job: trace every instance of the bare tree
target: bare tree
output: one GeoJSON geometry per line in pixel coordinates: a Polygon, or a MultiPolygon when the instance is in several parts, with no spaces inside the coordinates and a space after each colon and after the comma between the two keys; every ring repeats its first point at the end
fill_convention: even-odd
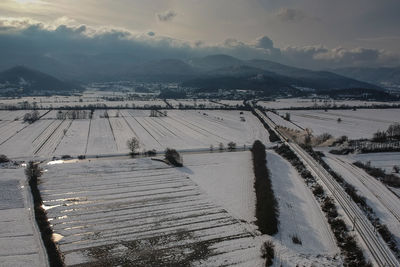
{"type": "Polygon", "coordinates": [[[230,142],[226,145],[228,146],[228,150],[231,151],[236,150],[236,143],[232,142],[230,142]]]}
{"type": "Polygon", "coordinates": [[[131,137],[133,138],[130,138],[127,142],[128,149],[132,152],[130,153],[132,156],[135,155],[136,149],[137,151],[140,147],[140,145],[138,139],[135,137],[131,137]]]}

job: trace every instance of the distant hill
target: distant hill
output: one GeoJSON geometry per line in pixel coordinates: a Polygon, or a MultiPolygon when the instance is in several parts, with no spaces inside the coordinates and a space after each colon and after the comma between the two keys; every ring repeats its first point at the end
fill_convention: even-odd
{"type": "Polygon", "coordinates": [[[382,88],[374,84],[369,83],[350,78],[334,73],[326,71],[313,71],[305,69],[297,68],[289,66],[266,60],[250,60],[245,63],[251,66],[276,73],[280,75],[285,76],[289,78],[288,82],[295,86],[313,88],[317,90],[334,90],[350,88],[359,88],[378,89],[382,89],[382,88]]]}
{"type": "Polygon", "coordinates": [[[237,65],[245,65],[243,61],[242,60],[226,55],[220,54],[218,55],[212,55],[201,58],[194,58],[187,61],[189,65],[190,65],[199,70],[204,71],[209,71],[215,69],[224,68],[237,65]]]}
{"type": "Polygon", "coordinates": [[[300,95],[301,91],[293,87],[287,82],[287,77],[281,76],[271,72],[265,71],[261,69],[245,66],[236,65],[233,66],[221,68],[204,73],[199,77],[182,83],[183,86],[198,88],[200,92],[214,92],[220,89],[232,90],[233,89],[240,89],[258,91],[262,91],[262,93],[269,96],[276,95],[300,95]]]}
{"type": "Polygon", "coordinates": [[[338,74],[356,79],[363,81],[372,83],[383,86],[388,85],[400,85],[400,65],[399,67],[387,68],[388,67],[376,68],[358,68],[354,67],[348,68],[333,69],[332,71],[338,74]]]}
{"type": "MultiPolygon", "coordinates": [[[[87,82],[100,81],[132,80],[139,81],[175,82],[194,87],[204,87],[209,90],[214,89],[237,89],[242,86],[244,87],[239,89],[262,90],[278,90],[316,91],[335,90],[353,88],[360,88],[382,90],[379,85],[359,80],[339,74],[327,71],[315,71],[293,67],[266,60],[243,60],[230,56],[220,54],[182,60],[173,58],[169,59],[147,60],[132,55],[116,54],[106,54],[87,56],[81,56],[77,53],[44,59],[36,58],[29,59],[27,64],[43,71],[64,79],[74,79],[87,82]]],[[[0,73],[0,89],[2,93],[11,95],[21,93],[26,95],[33,94],[49,94],[70,92],[74,90],[80,90],[79,86],[74,85],[37,71],[23,67],[16,67],[0,73]]],[[[0,67],[11,62],[0,62],[0,67]]]]}
{"type": "MultiPolygon", "coordinates": [[[[317,91],[322,90],[336,90],[350,88],[354,88],[383,89],[377,85],[360,81],[330,72],[326,71],[313,71],[305,69],[297,68],[266,60],[241,60],[230,56],[222,55],[215,55],[202,58],[191,59],[186,62],[195,69],[201,70],[203,75],[202,79],[207,79],[209,75],[214,76],[229,76],[242,77],[251,74],[255,75],[260,74],[267,76],[271,79],[278,80],[293,87],[298,87],[314,89],[317,91]]],[[[191,82],[187,82],[183,84],[194,84],[191,82]]]]}
{"type": "Polygon", "coordinates": [[[72,93],[76,91],[81,91],[82,89],[79,85],[75,85],[71,83],[64,82],[54,77],[38,71],[27,68],[23,66],[19,66],[0,72],[0,94],[9,96],[32,95],[39,95],[62,94],[68,94],[72,93]]]}
{"type": "Polygon", "coordinates": [[[162,59],[164,60],[152,61],[143,63],[135,65],[131,69],[127,70],[127,78],[133,78],[137,80],[160,81],[183,81],[183,80],[195,77],[198,73],[195,69],[183,61],[176,59],[162,59]]]}

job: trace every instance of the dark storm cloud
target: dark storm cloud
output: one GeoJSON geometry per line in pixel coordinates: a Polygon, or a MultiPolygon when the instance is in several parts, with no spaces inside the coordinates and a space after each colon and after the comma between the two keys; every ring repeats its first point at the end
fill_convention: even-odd
{"type": "Polygon", "coordinates": [[[230,38],[221,44],[211,45],[201,41],[191,43],[157,35],[153,32],[146,32],[142,34],[134,34],[125,30],[105,28],[95,28],[83,25],[70,26],[66,25],[48,25],[41,23],[29,21],[10,21],[0,20],[0,70],[19,64],[27,65],[51,72],[53,66],[64,66],[66,70],[70,71],[71,67],[75,72],[97,70],[105,66],[101,71],[108,73],[114,70],[128,68],[137,62],[169,58],[186,59],[214,54],[225,54],[245,59],[266,59],[302,67],[317,68],[349,66],[374,66],[378,65],[399,64],[399,57],[384,50],[360,48],[348,49],[342,47],[330,49],[321,45],[301,47],[292,46],[283,48],[277,48],[268,36],[263,36],[251,42],[245,42],[230,38]]]}
{"type": "Polygon", "coordinates": [[[297,22],[302,20],[306,17],[304,13],[300,10],[299,9],[287,8],[281,8],[276,15],[281,21],[290,22],[297,22]]]}
{"type": "Polygon", "coordinates": [[[166,12],[156,14],[159,21],[165,22],[173,20],[177,15],[177,13],[176,12],[172,10],[167,10],[169,11],[164,11],[166,12]]]}

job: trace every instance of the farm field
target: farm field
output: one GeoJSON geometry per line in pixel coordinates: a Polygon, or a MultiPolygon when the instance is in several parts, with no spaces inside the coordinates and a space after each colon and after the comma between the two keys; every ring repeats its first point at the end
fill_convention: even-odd
{"type": "Polygon", "coordinates": [[[166,104],[162,99],[146,100],[136,100],[114,101],[108,101],[104,99],[99,96],[87,96],[85,95],[81,97],[75,96],[64,96],[42,97],[24,97],[16,99],[1,99],[0,108],[11,106],[22,106],[29,102],[32,106],[35,102],[38,107],[43,109],[46,108],[50,109],[52,108],[75,107],[82,107],[94,106],[99,107],[106,106],[111,108],[124,107],[129,107],[148,108],[152,106],[158,106],[162,108],[166,108],[166,104]]]}
{"type": "Polygon", "coordinates": [[[399,102],[393,102],[387,103],[389,102],[370,101],[350,100],[338,100],[326,99],[328,100],[318,99],[294,98],[285,98],[281,99],[277,99],[274,101],[260,101],[256,103],[263,107],[270,109],[277,109],[300,108],[322,107],[343,106],[341,105],[351,106],[365,106],[380,105],[395,104],[399,104],[399,102]]]}
{"type": "Polygon", "coordinates": [[[221,206],[213,202],[210,198],[186,173],[170,167],[160,162],[147,159],[111,160],[100,159],[71,163],[48,165],[41,179],[40,190],[48,216],[55,233],[62,236],[58,243],[68,266],[116,265],[120,264],[144,266],[176,265],[215,266],[239,265],[244,266],[262,266],[263,262],[260,253],[262,238],[255,236],[237,219],[233,217],[221,206]]]}
{"type": "Polygon", "coordinates": [[[46,260],[40,239],[40,235],[35,228],[35,222],[33,212],[31,209],[30,191],[25,180],[24,168],[18,167],[1,166],[0,179],[0,266],[44,266],[46,260]]]}
{"type": "Polygon", "coordinates": [[[249,151],[222,153],[216,152],[212,153],[192,154],[188,154],[184,156],[184,167],[179,169],[183,173],[187,175],[207,193],[213,201],[225,208],[233,216],[238,219],[251,223],[255,223],[255,205],[254,178],[251,155],[249,151]]]}
{"type": "Polygon", "coordinates": [[[347,156],[354,162],[359,161],[365,164],[369,162],[371,163],[371,166],[384,169],[386,173],[390,173],[393,171],[393,167],[396,166],[400,166],[400,153],[398,152],[386,152],[384,153],[378,153],[356,154],[351,155],[347,156]]]}
{"type": "Polygon", "coordinates": [[[307,128],[311,130],[314,135],[319,135],[323,133],[329,133],[334,136],[337,137],[344,135],[348,136],[350,139],[371,138],[374,133],[379,130],[386,130],[389,125],[400,121],[400,109],[359,109],[355,111],[351,110],[329,110],[326,112],[323,110],[319,110],[307,111],[303,110],[279,111],[279,115],[283,115],[287,112],[290,113],[291,121],[297,124],[303,128],[307,128]],[[342,122],[337,122],[339,117],[342,122]]]}
{"type": "Polygon", "coordinates": [[[38,121],[32,124],[24,123],[17,121],[4,122],[5,124],[0,124],[0,149],[2,153],[14,158],[29,158],[33,156],[48,158],[55,156],[69,155],[73,156],[84,155],[105,155],[123,153],[128,153],[126,143],[129,138],[134,137],[138,138],[142,151],[151,150],[163,151],[168,147],[179,149],[206,149],[213,145],[216,149],[221,142],[225,146],[231,141],[242,147],[251,145],[253,141],[258,139],[268,144],[268,134],[262,127],[259,121],[249,112],[240,113],[239,111],[168,111],[168,117],[150,117],[150,110],[95,110],[92,119],[56,120],[58,111],[53,110],[47,113],[38,121]]]}

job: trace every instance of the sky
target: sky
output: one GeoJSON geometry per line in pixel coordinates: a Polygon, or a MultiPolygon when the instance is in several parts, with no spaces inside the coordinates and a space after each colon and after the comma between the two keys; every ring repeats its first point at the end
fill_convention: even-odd
{"type": "MultiPolygon", "coordinates": [[[[98,51],[101,42],[105,38],[115,46],[109,50],[117,48],[124,52],[135,53],[137,46],[146,46],[154,48],[149,54],[170,57],[187,58],[216,53],[223,53],[244,59],[255,58],[268,59],[295,66],[316,69],[353,66],[400,66],[400,17],[398,13],[400,6],[400,0],[141,0],[0,0],[0,43],[0,47],[4,48],[8,42],[15,47],[15,36],[24,36],[18,41],[23,42],[35,41],[37,45],[46,46],[46,40],[50,39],[46,48],[41,49],[41,53],[50,54],[56,49],[54,39],[63,39],[70,44],[69,49],[78,49],[81,44],[78,39],[89,47],[93,41],[92,53],[98,51]],[[37,38],[43,40],[39,45],[37,38]]],[[[101,52],[105,53],[107,49],[103,47],[101,52]]],[[[112,44],[105,42],[104,46],[112,44]]]]}

